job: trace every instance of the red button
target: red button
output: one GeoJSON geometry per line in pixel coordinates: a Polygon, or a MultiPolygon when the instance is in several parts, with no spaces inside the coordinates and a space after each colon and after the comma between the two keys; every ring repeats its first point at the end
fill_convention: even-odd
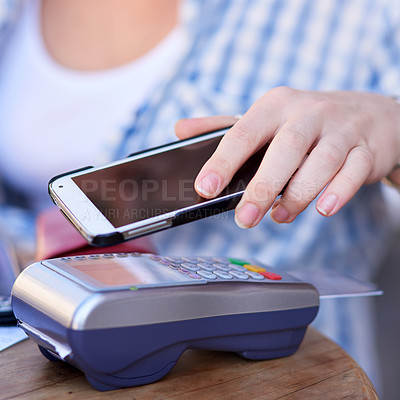
{"type": "Polygon", "coordinates": [[[282,278],[281,276],[275,273],[267,271],[263,271],[261,272],[257,272],[262,275],[266,278],[272,280],[281,280],[282,278]]]}

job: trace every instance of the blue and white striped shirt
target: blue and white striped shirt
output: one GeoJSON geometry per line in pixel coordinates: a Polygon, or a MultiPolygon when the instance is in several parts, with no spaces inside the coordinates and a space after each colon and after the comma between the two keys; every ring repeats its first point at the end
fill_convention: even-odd
{"type": "MultiPolygon", "coordinates": [[[[131,128],[117,134],[117,146],[110,150],[110,160],[135,151],[175,140],[173,125],[180,118],[220,114],[241,115],[264,93],[273,87],[284,85],[307,90],[345,90],[372,91],[387,94],[400,94],[400,4],[398,0],[187,0],[182,2],[181,20],[190,39],[190,45],[176,69],[149,98],[132,118],[131,128]]],[[[383,255],[390,230],[390,225],[378,185],[365,186],[335,217],[323,218],[312,205],[290,225],[276,225],[267,217],[255,228],[244,231],[235,226],[232,212],[152,235],[161,254],[190,255],[197,254],[251,257],[277,268],[333,269],[361,278],[370,279],[383,255]]],[[[368,311],[368,301],[350,300],[334,300],[322,304],[316,325],[344,346],[364,367],[371,376],[375,375],[372,351],[372,318],[368,311]]],[[[1,16],[11,10],[12,0],[0,0],[1,16]]],[[[6,26],[0,22],[0,41],[6,26]]]]}

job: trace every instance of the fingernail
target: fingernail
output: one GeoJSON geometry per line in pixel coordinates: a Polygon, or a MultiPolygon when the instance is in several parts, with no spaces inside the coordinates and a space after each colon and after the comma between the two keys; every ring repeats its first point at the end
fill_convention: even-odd
{"type": "Polygon", "coordinates": [[[282,223],[286,222],[289,218],[289,213],[283,206],[279,205],[273,209],[271,213],[271,218],[277,223],[282,223]]]}
{"type": "Polygon", "coordinates": [[[325,196],[321,202],[317,205],[317,210],[322,214],[326,216],[328,216],[334,209],[337,203],[338,199],[336,195],[334,194],[330,194],[326,196],[325,196]]]}
{"type": "Polygon", "coordinates": [[[235,215],[235,219],[236,223],[240,228],[245,229],[252,227],[257,219],[259,215],[259,210],[255,204],[251,203],[246,203],[238,209],[235,215]]]}
{"type": "Polygon", "coordinates": [[[212,173],[205,175],[197,185],[196,183],[196,190],[203,195],[207,197],[211,197],[215,195],[218,189],[220,184],[220,180],[219,176],[213,173],[212,173]]]}
{"type": "Polygon", "coordinates": [[[273,204],[272,209],[273,210],[277,207],[279,206],[279,202],[277,201],[273,204]]]}

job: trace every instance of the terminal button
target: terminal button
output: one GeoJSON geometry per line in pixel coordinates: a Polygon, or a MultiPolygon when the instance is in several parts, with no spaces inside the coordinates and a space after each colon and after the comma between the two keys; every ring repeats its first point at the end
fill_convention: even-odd
{"type": "Polygon", "coordinates": [[[211,279],[214,280],[218,277],[216,275],[208,271],[197,271],[197,274],[207,279],[211,279]]]}
{"type": "Polygon", "coordinates": [[[250,277],[248,275],[242,272],[236,271],[230,271],[230,274],[236,278],[239,279],[246,280],[250,277]]]}
{"type": "Polygon", "coordinates": [[[224,271],[220,271],[216,270],[215,272],[214,270],[214,274],[218,276],[219,278],[224,279],[232,279],[233,277],[232,275],[224,271]]]}
{"type": "Polygon", "coordinates": [[[250,271],[255,272],[262,272],[266,271],[265,269],[261,267],[256,265],[247,264],[246,263],[243,267],[250,271]]]}
{"type": "Polygon", "coordinates": [[[275,273],[267,271],[263,272],[258,272],[266,278],[272,280],[281,280],[282,278],[281,276],[275,273]]]}
{"type": "Polygon", "coordinates": [[[228,258],[228,261],[233,264],[240,265],[242,266],[246,264],[249,264],[249,262],[241,260],[242,259],[228,258]]]}
{"type": "Polygon", "coordinates": [[[198,271],[200,268],[195,264],[188,262],[184,262],[186,263],[182,263],[181,266],[186,269],[194,272],[198,271]]]}
{"type": "Polygon", "coordinates": [[[180,257],[167,257],[169,256],[165,257],[165,261],[166,259],[167,261],[176,263],[181,261],[182,258],[180,257]]]}
{"type": "Polygon", "coordinates": [[[214,266],[207,263],[198,263],[197,266],[204,270],[212,272],[213,271],[217,268],[215,267],[214,266]]]}
{"type": "Polygon", "coordinates": [[[216,263],[212,265],[214,266],[212,267],[216,267],[215,268],[226,272],[227,271],[228,271],[232,268],[228,268],[230,267],[224,264],[216,263]]]}
{"type": "Polygon", "coordinates": [[[212,260],[217,263],[225,263],[228,261],[225,258],[221,257],[212,257],[212,260]]]}
{"type": "Polygon", "coordinates": [[[253,279],[258,280],[263,280],[264,278],[264,276],[259,273],[250,271],[245,272],[253,279]]]}
{"type": "Polygon", "coordinates": [[[202,279],[201,276],[197,275],[199,274],[193,273],[191,273],[187,275],[194,279],[202,279]]]}
{"type": "Polygon", "coordinates": [[[242,272],[246,272],[248,270],[242,266],[233,264],[229,264],[228,266],[230,269],[242,272]]]}

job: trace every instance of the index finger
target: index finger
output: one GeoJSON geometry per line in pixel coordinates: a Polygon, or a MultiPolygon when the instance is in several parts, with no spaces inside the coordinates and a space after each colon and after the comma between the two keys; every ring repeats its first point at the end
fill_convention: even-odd
{"type": "Polygon", "coordinates": [[[243,117],[239,119],[236,123],[224,136],[220,142],[215,152],[205,164],[199,173],[195,181],[195,190],[202,196],[206,198],[211,198],[217,196],[228,184],[234,175],[250,156],[256,152],[271,139],[279,128],[280,113],[277,108],[272,106],[268,107],[259,101],[251,107],[243,117]]]}

